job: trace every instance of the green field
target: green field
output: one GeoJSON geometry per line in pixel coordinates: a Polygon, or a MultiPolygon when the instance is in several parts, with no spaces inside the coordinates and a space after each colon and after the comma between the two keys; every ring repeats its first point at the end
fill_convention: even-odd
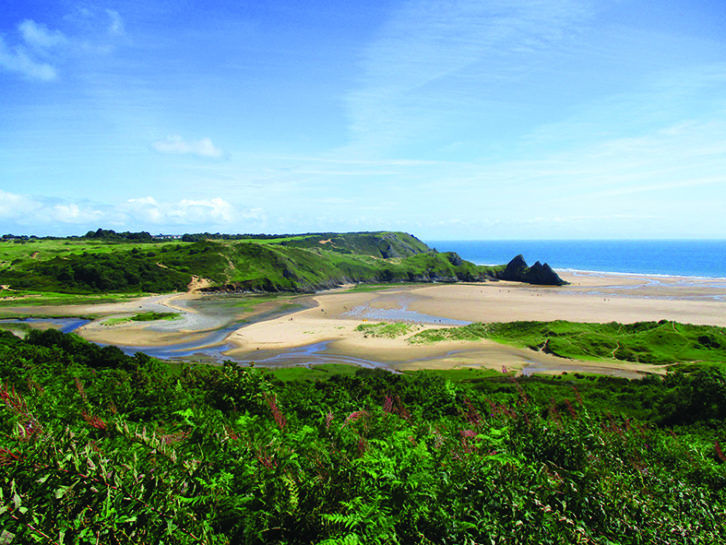
{"type": "Polygon", "coordinates": [[[141,244],[133,242],[109,241],[101,240],[97,241],[84,239],[33,239],[25,241],[0,241],[0,268],[5,268],[10,265],[14,266],[47,260],[57,257],[68,257],[73,255],[94,254],[108,254],[120,252],[128,252],[136,248],[142,248],[146,251],[160,251],[178,246],[186,246],[191,243],[175,241],[169,241],[141,244]]]}

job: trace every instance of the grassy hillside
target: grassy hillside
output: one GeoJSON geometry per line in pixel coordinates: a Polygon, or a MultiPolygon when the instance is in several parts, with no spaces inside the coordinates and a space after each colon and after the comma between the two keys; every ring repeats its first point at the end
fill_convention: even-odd
{"type": "Polygon", "coordinates": [[[640,381],[608,378],[520,378],[490,372],[462,371],[397,375],[377,370],[356,370],[339,366],[271,372],[244,366],[169,366],[140,354],[129,358],[114,347],[100,347],[51,330],[30,332],[26,342],[0,332],[0,542],[10,545],[30,543],[193,544],[319,544],[357,543],[456,544],[686,544],[726,542],[726,458],[722,447],[726,442],[726,375],[717,368],[696,368],[640,381]]]}
{"type": "Polygon", "coordinates": [[[459,258],[456,254],[435,252],[413,236],[403,233],[382,232],[309,235],[211,240],[154,242],[112,238],[3,240],[0,244],[0,284],[9,285],[11,289],[64,293],[119,293],[168,292],[185,290],[193,276],[210,280],[214,289],[250,291],[281,291],[308,292],[350,282],[393,282],[468,281],[481,280],[497,269],[476,266],[459,258]]]}

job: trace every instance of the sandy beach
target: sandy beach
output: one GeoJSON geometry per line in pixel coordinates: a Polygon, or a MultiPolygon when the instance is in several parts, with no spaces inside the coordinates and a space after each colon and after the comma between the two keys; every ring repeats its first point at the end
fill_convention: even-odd
{"type": "Polygon", "coordinates": [[[560,372],[567,369],[620,371],[627,377],[634,373],[659,371],[653,366],[617,363],[612,366],[587,362],[568,362],[546,354],[485,341],[442,342],[431,345],[413,345],[406,340],[409,335],[396,338],[373,338],[355,330],[359,324],[383,321],[402,321],[416,324],[416,330],[448,326],[447,321],[478,322],[502,322],[522,320],[566,320],[586,322],[623,322],[673,320],[688,323],[726,326],[726,281],[709,279],[661,278],[630,275],[612,275],[589,273],[572,273],[563,275],[570,285],[562,287],[543,287],[507,282],[436,285],[395,288],[377,292],[319,294],[313,297],[316,307],[292,315],[240,328],[228,338],[236,347],[228,353],[238,358],[254,358],[256,352],[266,353],[325,342],[325,352],[388,363],[393,368],[402,369],[465,366],[519,369],[528,368],[537,372],[560,372]]]}
{"type": "MultiPolygon", "coordinates": [[[[340,289],[308,296],[287,297],[279,301],[266,302],[250,311],[212,313],[213,305],[195,306],[209,296],[182,294],[149,297],[123,303],[75,307],[74,314],[93,314],[105,316],[84,326],[77,332],[89,340],[128,346],[162,346],[203,339],[206,334],[241,319],[252,321],[234,328],[225,340],[224,355],[235,360],[266,362],[273,364],[305,363],[311,356],[313,362],[341,360],[387,366],[394,369],[469,367],[507,368],[535,372],[589,371],[634,376],[644,372],[658,372],[663,370],[650,365],[572,361],[530,350],[501,345],[490,341],[453,341],[422,345],[409,343],[408,337],[423,329],[452,326],[470,322],[503,322],[523,320],[565,320],[585,322],[622,322],[673,320],[686,323],[726,326],[726,279],[662,277],[578,272],[569,271],[560,275],[571,284],[560,287],[546,287],[508,282],[493,282],[470,284],[428,284],[359,292],[340,289]],[[136,322],[109,327],[102,322],[108,317],[150,311],[179,311],[179,320],[152,323],[136,322]],[[373,337],[355,329],[359,324],[379,322],[406,322],[413,326],[408,334],[395,338],[373,337]],[[307,308],[274,316],[274,311],[283,302],[301,304],[307,308]],[[275,357],[302,347],[313,347],[296,359],[279,360],[275,357]],[[255,317],[271,312],[272,318],[255,321],[255,317]]],[[[68,314],[69,307],[46,308],[47,313],[68,314]]]]}

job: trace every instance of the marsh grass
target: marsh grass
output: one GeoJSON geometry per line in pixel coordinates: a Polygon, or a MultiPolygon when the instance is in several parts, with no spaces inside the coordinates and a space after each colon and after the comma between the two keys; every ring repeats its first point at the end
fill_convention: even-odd
{"type": "Polygon", "coordinates": [[[348,292],[361,293],[379,291],[404,287],[411,287],[420,286],[420,284],[402,282],[393,284],[389,283],[362,283],[354,285],[347,290],[348,292]]]}
{"type": "Polygon", "coordinates": [[[0,323],[0,330],[8,331],[22,337],[29,331],[32,329],[30,325],[23,323],[0,323]]]}
{"type": "Polygon", "coordinates": [[[669,364],[691,362],[726,362],[726,327],[685,324],[670,321],[650,322],[639,322],[631,324],[607,323],[582,323],[563,321],[543,322],[529,321],[525,322],[493,323],[488,324],[476,323],[460,327],[433,329],[422,331],[408,339],[412,343],[430,343],[452,340],[476,341],[482,339],[488,339],[507,344],[543,351],[562,357],[589,360],[614,360],[656,364],[669,364]]]}
{"type": "Polygon", "coordinates": [[[366,323],[358,325],[354,331],[361,332],[366,336],[377,337],[394,338],[406,335],[420,328],[420,326],[402,322],[394,322],[390,323],[384,322],[373,324],[366,323]]]}
{"type": "Polygon", "coordinates": [[[103,321],[103,325],[112,326],[132,322],[145,322],[150,321],[165,320],[169,321],[181,319],[181,314],[173,312],[147,312],[143,313],[139,313],[132,316],[112,318],[107,319],[103,321]]]}
{"type": "Polygon", "coordinates": [[[473,323],[465,326],[445,328],[440,328],[424,330],[409,338],[409,342],[413,344],[419,344],[432,343],[444,341],[475,341],[487,338],[488,334],[487,326],[481,323],[473,323]]]}
{"type": "Polygon", "coordinates": [[[111,293],[103,294],[73,294],[32,290],[2,290],[0,293],[0,308],[14,307],[39,306],[82,305],[102,304],[119,302],[123,302],[139,296],[138,294],[115,294],[111,293]]]}

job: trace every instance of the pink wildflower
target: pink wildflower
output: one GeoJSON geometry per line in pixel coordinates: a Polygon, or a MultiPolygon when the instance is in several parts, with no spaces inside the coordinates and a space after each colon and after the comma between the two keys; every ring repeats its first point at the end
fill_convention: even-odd
{"type": "Polygon", "coordinates": [[[356,411],[350,414],[345,420],[343,426],[346,426],[348,422],[352,422],[363,416],[366,416],[368,413],[364,410],[360,410],[362,411],[356,411]]]}
{"type": "Polygon", "coordinates": [[[276,403],[276,395],[266,396],[265,398],[272,413],[274,419],[279,428],[283,430],[286,425],[286,419],[280,410],[276,403]]]}
{"type": "Polygon", "coordinates": [[[726,457],[723,452],[721,448],[720,444],[718,440],[716,440],[715,443],[715,449],[718,457],[722,462],[726,462],[726,457]]]}

